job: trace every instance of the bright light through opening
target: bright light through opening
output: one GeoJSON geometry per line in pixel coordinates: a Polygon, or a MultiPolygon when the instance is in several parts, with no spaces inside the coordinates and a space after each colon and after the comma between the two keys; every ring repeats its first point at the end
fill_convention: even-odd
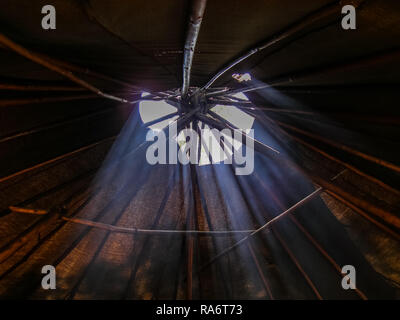
{"type": "MultiPolygon", "coordinates": [[[[199,162],[199,166],[222,162],[227,158],[226,151],[231,157],[232,153],[231,146],[238,150],[242,147],[242,143],[224,134],[225,143],[227,147],[224,151],[216,138],[210,131],[211,127],[198,121],[199,129],[203,129],[200,141],[201,144],[199,162]]],[[[169,104],[163,100],[159,101],[141,101],[139,105],[139,114],[144,124],[149,123],[153,123],[147,127],[156,132],[161,130],[177,119],[178,115],[165,119],[166,116],[177,112],[177,108],[169,104]],[[155,121],[160,118],[159,122],[155,121]]],[[[254,123],[254,118],[237,107],[230,105],[215,105],[211,110],[248,134],[254,123]]],[[[186,138],[182,130],[176,138],[177,144],[183,148],[186,142],[186,138]]],[[[249,102],[247,97],[242,93],[238,93],[232,96],[249,102]]],[[[150,94],[144,91],[142,98],[150,94]]],[[[190,128],[195,129],[192,122],[190,128]]]]}
{"type": "MultiPolygon", "coordinates": [[[[144,124],[156,121],[154,120],[160,119],[166,116],[177,112],[177,108],[169,104],[163,100],[157,101],[152,101],[141,101],[139,104],[139,113],[144,124]]],[[[173,117],[156,122],[157,123],[147,126],[154,131],[160,131],[170,123],[178,118],[178,115],[173,116],[173,117]]],[[[140,97],[145,97],[151,94],[144,91],[140,97]]]]}
{"type": "Polygon", "coordinates": [[[239,82],[246,82],[252,80],[252,78],[250,74],[248,73],[240,74],[234,73],[236,74],[232,74],[232,77],[238,81],[239,82]]]}

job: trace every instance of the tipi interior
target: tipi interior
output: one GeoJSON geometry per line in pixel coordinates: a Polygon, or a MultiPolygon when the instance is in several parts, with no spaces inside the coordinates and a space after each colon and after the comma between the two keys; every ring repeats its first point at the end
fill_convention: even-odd
{"type": "Polygon", "coordinates": [[[42,9],[48,1],[2,0],[0,8],[0,299],[400,299],[400,90],[400,2],[396,0],[335,1],[329,0],[292,1],[288,0],[214,0],[134,1],[120,0],[50,1],[56,12],[56,29],[42,30],[42,9]],[[174,124],[179,131],[166,139],[178,148],[186,145],[181,130],[192,128],[202,138],[202,128],[240,132],[240,139],[199,140],[194,152],[198,163],[152,164],[147,160],[148,135],[166,132],[174,124]],[[238,150],[251,149],[255,166],[249,175],[237,175],[240,163],[225,164],[223,160],[230,155],[210,152],[229,145],[238,150]],[[342,7],[350,4],[356,8],[356,29],[342,29],[342,7]],[[56,289],[44,290],[42,267],[48,265],[56,267],[56,289]],[[356,273],[356,287],[344,289],[345,266],[353,266],[356,273]]]}

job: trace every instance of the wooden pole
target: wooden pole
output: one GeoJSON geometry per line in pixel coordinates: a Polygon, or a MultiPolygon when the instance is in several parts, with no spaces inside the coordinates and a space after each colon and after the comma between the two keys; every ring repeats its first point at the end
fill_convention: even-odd
{"type": "MultiPolygon", "coordinates": [[[[299,33],[325,19],[333,17],[337,20],[340,15],[340,13],[343,6],[344,5],[342,1],[338,1],[338,2],[319,10],[296,23],[285,30],[279,33],[261,45],[249,51],[243,55],[233,61],[214,75],[203,87],[202,89],[207,89],[220,77],[232,68],[250,57],[255,54],[261,51],[271,47],[290,38],[299,33]]],[[[358,7],[364,0],[356,0],[351,2],[352,5],[358,7]]]]}
{"type": "Polygon", "coordinates": [[[387,168],[393,171],[400,173],[400,167],[396,165],[384,160],[377,157],[372,156],[340,143],[334,141],[328,138],[323,137],[317,134],[304,130],[298,128],[292,125],[287,124],[280,121],[274,121],[280,126],[286,128],[304,135],[324,143],[328,145],[339,149],[346,152],[364,159],[368,161],[379,165],[387,168]]]}
{"type": "Polygon", "coordinates": [[[22,91],[83,91],[86,89],[81,87],[64,86],[60,86],[38,85],[30,84],[26,85],[16,84],[0,83],[0,90],[22,91]]]}
{"type": "Polygon", "coordinates": [[[56,65],[45,59],[39,55],[34,53],[20,45],[8,38],[4,35],[0,33],[0,43],[20,55],[40,65],[61,75],[65,77],[79,85],[84,88],[102,97],[110,99],[121,102],[127,103],[128,101],[125,99],[114,96],[103,92],[97,88],[73,74],[72,72],[56,65]]]}
{"type": "Polygon", "coordinates": [[[47,103],[60,102],[91,99],[95,99],[100,97],[99,96],[94,94],[84,94],[86,95],[82,95],[60,96],[55,97],[35,98],[20,99],[8,100],[0,100],[0,107],[5,107],[23,105],[36,104],[47,103]]]}
{"type": "Polygon", "coordinates": [[[192,9],[189,22],[187,35],[184,47],[183,72],[182,97],[187,97],[190,84],[190,80],[193,58],[197,41],[198,35],[200,31],[201,24],[206,6],[207,0],[192,0],[192,9]]]}

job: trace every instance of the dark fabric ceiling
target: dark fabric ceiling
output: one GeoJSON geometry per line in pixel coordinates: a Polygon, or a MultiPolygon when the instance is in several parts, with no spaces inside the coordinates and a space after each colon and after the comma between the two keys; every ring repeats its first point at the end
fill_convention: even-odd
{"type": "MultiPolygon", "coordinates": [[[[44,32],[40,23],[41,16],[40,11],[47,1],[20,1],[4,0],[1,5],[8,9],[0,11],[2,29],[19,42],[30,48],[129,81],[133,84],[152,89],[167,89],[180,86],[182,77],[182,51],[188,17],[188,1],[150,1],[146,2],[93,0],[89,1],[53,1],[57,11],[57,30],[44,32]]],[[[266,80],[284,75],[356,59],[398,47],[400,40],[397,15],[400,9],[399,1],[367,1],[360,9],[357,18],[358,30],[343,32],[339,22],[340,17],[328,19],[323,27],[305,31],[288,40],[278,44],[240,65],[238,69],[250,71],[260,80],[266,80]]],[[[216,71],[243,52],[266,40],[317,10],[336,1],[320,0],[306,1],[294,6],[292,0],[251,1],[243,5],[243,0],[231,1],[210,1],[207,6],[194,59],[192,85],[197,86],[204,84],[216,71]]],[[[368,69],[368,74],[340,73],[335,77],[316,77],[298,84],[345,84],[358,82],[365,83],[375,82],[378,74],[382,83],[395,81],[400,67],[396,64],[389,68],[368,69]]],[[[10,53],[2,52],[2,61],[13,59],[18,63],[18,71],[9,62],[1,67],[1,76],[33,79],[60,80],[60,77],[10,53]]],[[[219,82],[229,81],[231,72],[219,82]]]]}

